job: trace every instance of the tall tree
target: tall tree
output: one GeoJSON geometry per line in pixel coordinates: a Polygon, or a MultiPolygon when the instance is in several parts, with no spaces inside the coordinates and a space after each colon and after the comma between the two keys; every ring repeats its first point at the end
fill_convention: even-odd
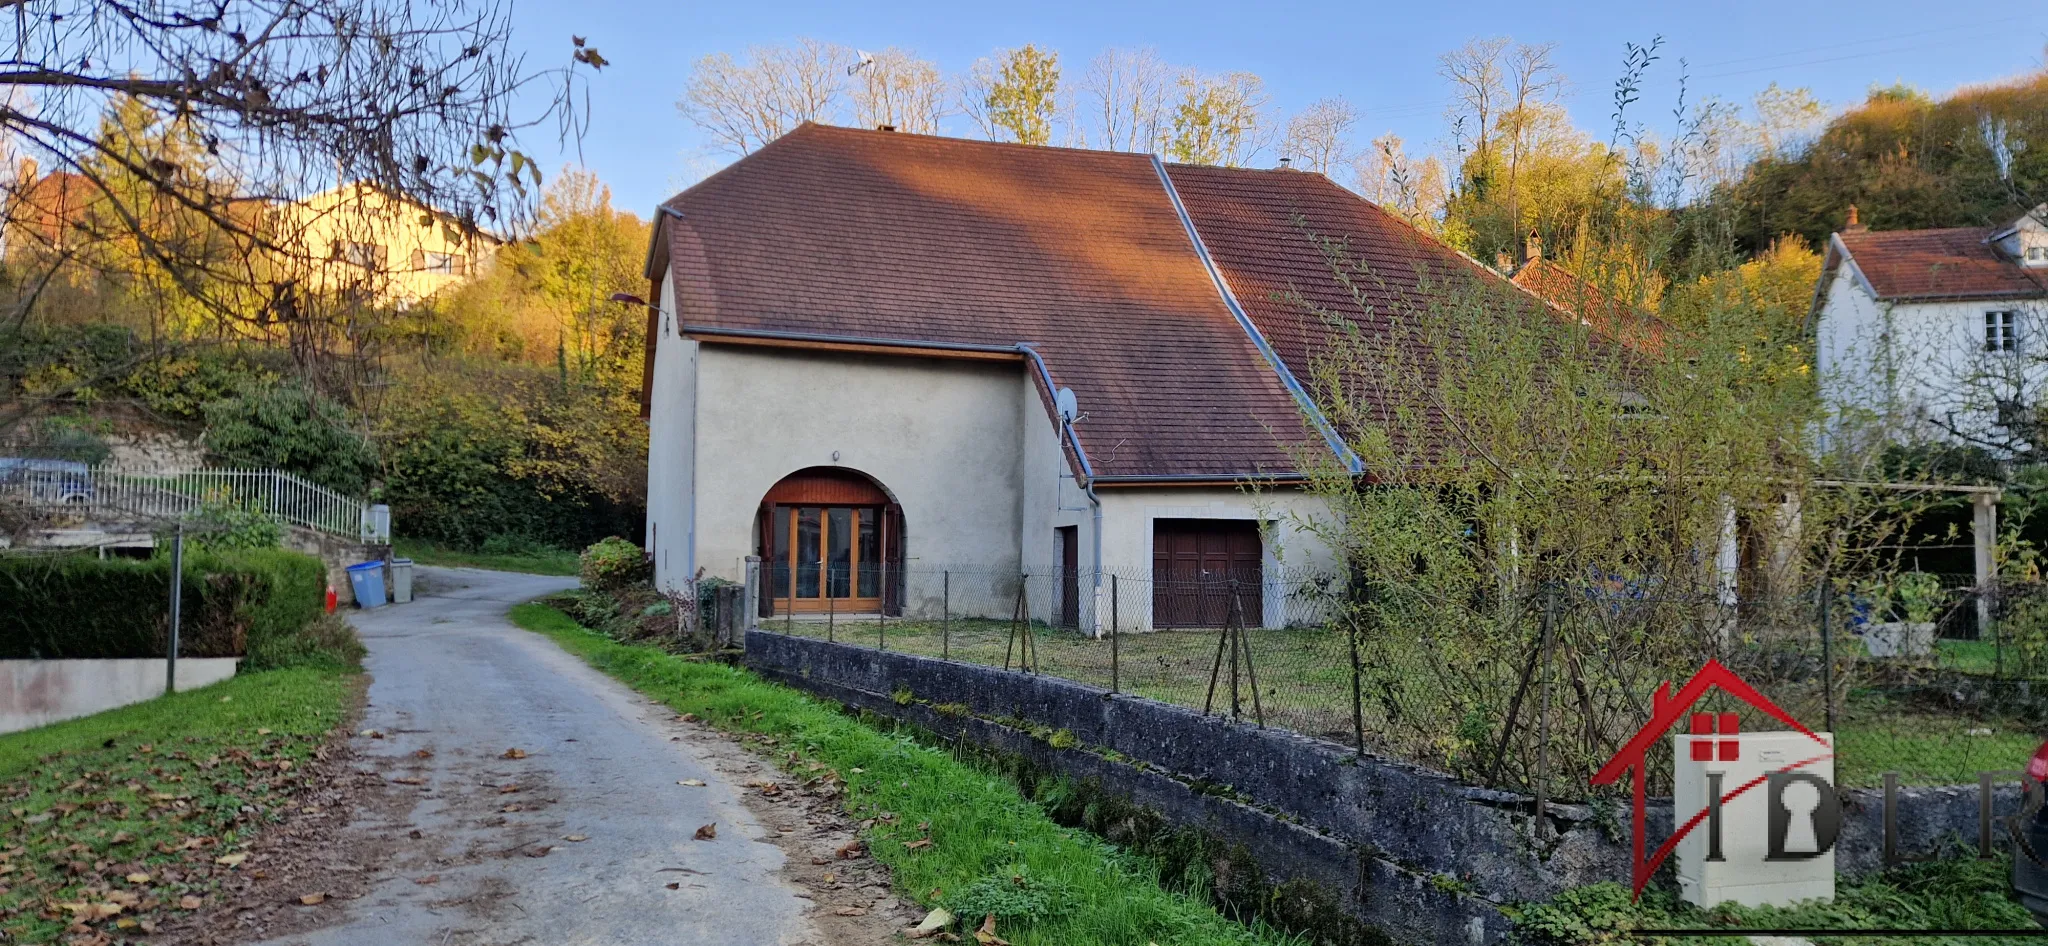
{"type": "Polygon", "coordinates": [[[949,99],[948,89],[942,73],[934,63],[916,57],[913,52],[892,47],[854,64],[850,90],[857,125],[868,128],[889,126],[906,133],[937,134],[949,99]]]}
{"type": "Polygon", "coordinates": [[[1240,166],[1262,150],[1268,136],[1262,110],[1268,102],[1261,78],[1251,73],[1235,72],[1210,76],[1191,71],[1183,73],[1177,81],[1177,99],[1173,111],[1167,153],[1173,160],[1192,164],[1240,166]]]}
{"type": "Polygon", "coordinates": [[[723,52],[702,57],[692,70],[677,106],[681,113],[712,136],[724,149],[744,155],[808,121],[828,122],[835,117],[853,55],[846,47],[805,38],[790,46],[750,46],[744,63],[723,52]]]}
{"type": "Polygon", "coordinates": [[[1460,48],[1439,56],[1439,74],[1451,84],[1453,97],[1447,108],[1447,118],[1452,122],[1454,134],[1461,138],[1466,135],[1472,136],[1474,152],[1483,156],[1488,152],[1494,129],[1494,124],[1507,99],[1507,89],[1501,59],[1510,42],[1506,37],[1474,38],[1460,48]]]}
{"type": "Polygon", "coordinates": [[[963,81],[962,97],[966,110],[989,140],[1004,140],[1033,145],[1049,145],[1061,103],[1061,73],[1057,53],[1028,44],[977,61],[963,81]]]}
{"type": "Polygon", "coordinates": [[[1282,149],[1283,154],[1295,160],[1299,168],[1326,174],[1351,161],[1352,155],[1348,134],[1359,118],[1355,109],[1347,100],[1339,96],[1319,100],[1289,119],[1282,149]]]}
{"type": "Polygon", "coordinates": [[[1151,48],[1123,49],[1109,48],[1092,61],[1081,87],[1090,100],[1090,111],[1095,121],[1095,145],[1111,150],[1133,152],[1153,152],[1163,147],[1169,126],[1167,99],[1172,71],[1151,48]]]}
{"type": "Polygon", "coordinates": [[[1447,197],[1446,175],[1441,161],[1432,156],[1418,160],[1407,152],[1403,139],[1389,131],[1373,141],[1370,148],[1354,158],[1354,189],[1367,199],[1399,214],[1414,224],[1434,234],[1442,234],[1443,220],[1440,215],[1447,197]]]}

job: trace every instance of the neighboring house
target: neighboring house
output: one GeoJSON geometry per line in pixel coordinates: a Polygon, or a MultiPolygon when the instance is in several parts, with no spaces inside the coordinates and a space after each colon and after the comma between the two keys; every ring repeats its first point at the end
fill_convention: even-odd
{"type": "Polygon", "coordinates": [[[750,555],[760,557],[763,614],[819,612],[1012,617],[1020,574],[1032,575],[1031,616],[1081,628],[1220,625],[1236,606],[1251,625],[1308,620],[1301,599],[1341,569],[1334,555],[1298,526],[1325,508],[1304,486],[1303,460],[1320,456],[1358,467],[1301,387],[1327,326],[1289,296],[1338,312],[1360,312],[1312,236],[1341,239],[1379,278],[1359,281],[1377,309],[1414,305],[1420,287],[1499,277],[1316,173],[1170,165],[1148,155],[1012,145],[806,124],[673,198],[658,211],[647,268],[657,305],[649,306],[645,398],[651,426],[647,541],[660,587],[681,591],[697,575],[743,580],[750,555]]]}
{"type": "MultiPolygon", "coordinates": [[[[407,306],[460,282],[490,262],[502,241],[483,233],[467,232],[455,218],[366,182],[353,182],[287,203],[238,198],[230,209],[252,227],[263,227],[288,250],[293,266],[312,264],[306,280],[317,293],[354,293],[381,304],[407,306]]],[[[37,177],[34,162],[23,162],[21,174],[29,183],[21,188],[8,212],[7,250],[11,253],[36,248],[60,250],[73,248],[93,206],[105,197],[93,180],[73,172],[54,172],[37,177]]]]}
{"type": "Polygon", "coordinates": [[[417,302],[465,279],[490,262],[502,240],[473,230],[467,233],[456,218],[368,182],[352,182],[273,209],[273,213],[292,215],[277,228],[293,236],[295,255],[325,262],[315,270],[314,285],[317,291],[367,291],[380,303],[403,306],[417,302]]]}
{"type": "Polygon", "coordinates": [[[1837,405],[1865,409],[1885,422],[1887,435],[1902,440],[1940,438],[1992,444],[2007,438],[2016,419],[2009,412],[2023,409],[2031,413],[2048,378],[2048,322],[2048,204],[2005,226],[1873,232],[1861,225],[1852,206],[1847,226],[1830,238],[1813,308],[1816,360],[1824,394],[1837,405]]]}
{"type": "Polygon", "coordinates": [[[1512,263],[1512,257],[1503,254],[1496,269],[1509,276],[1513,283],[1602,336],[1614,339],[1637,351],[1654,352],[1663,345],[1667,330],[1662,321],[1614,298],[1574,272],[1545,257],[1540,237],[1532,232],[1525,240],[1525,261],[1518,266],[1512,263]]]}

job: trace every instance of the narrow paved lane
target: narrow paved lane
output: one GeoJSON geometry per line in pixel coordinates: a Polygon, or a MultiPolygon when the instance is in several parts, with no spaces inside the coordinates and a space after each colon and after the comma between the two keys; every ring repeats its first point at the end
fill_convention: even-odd
{"type": "Polygon", "coordinates": [[[353,620],[369,650],[369,705],[358,737],[359,766],[376,766],[404,799],[416,792],[417,802],[349,828],[397,839],[389,864],[363,865],[375,875],[368,896],[340,907],[341,923],[274,941],[280,944],[430,944],[437,946],[510,946],[514,944],[807,944],[823,942],[803,914],[809,903],[778,876],[784,854],[762,839],[764,831],[664,707],[651,704],[535,635],[512,626],[503,615],[513,603],[572,585],[574,580],[431,567],[420,571],[426,593],[413,603],[354,615],[353,620]],[[700,826],[716,823],[716,840],[693,840],[700,826]]]}

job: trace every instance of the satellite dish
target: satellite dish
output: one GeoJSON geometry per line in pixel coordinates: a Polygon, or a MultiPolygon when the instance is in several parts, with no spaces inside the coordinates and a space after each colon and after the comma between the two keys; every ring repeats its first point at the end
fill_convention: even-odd
{"type": "Polygon", "coordinates": [[[1078,416],[1077,397],[1071,388],[1059,388],[1055,394],[1055,408],[1062,420],[1071,424],[1078,416]]]}

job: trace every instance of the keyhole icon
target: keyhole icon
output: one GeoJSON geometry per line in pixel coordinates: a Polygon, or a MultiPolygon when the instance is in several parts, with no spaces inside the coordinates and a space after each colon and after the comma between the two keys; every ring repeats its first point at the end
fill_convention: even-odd
{"type": "Polygon", "coordinates": [[[1813,785],[1802,780],[1786,785],[1780,796],[1780,801],[1789,816],[1783,842],[1783,850],[1788,853],[1812,853],[1820,850],[1814,827],[1814,812],[1820,801],[1819,790],[1813,785]]]}

